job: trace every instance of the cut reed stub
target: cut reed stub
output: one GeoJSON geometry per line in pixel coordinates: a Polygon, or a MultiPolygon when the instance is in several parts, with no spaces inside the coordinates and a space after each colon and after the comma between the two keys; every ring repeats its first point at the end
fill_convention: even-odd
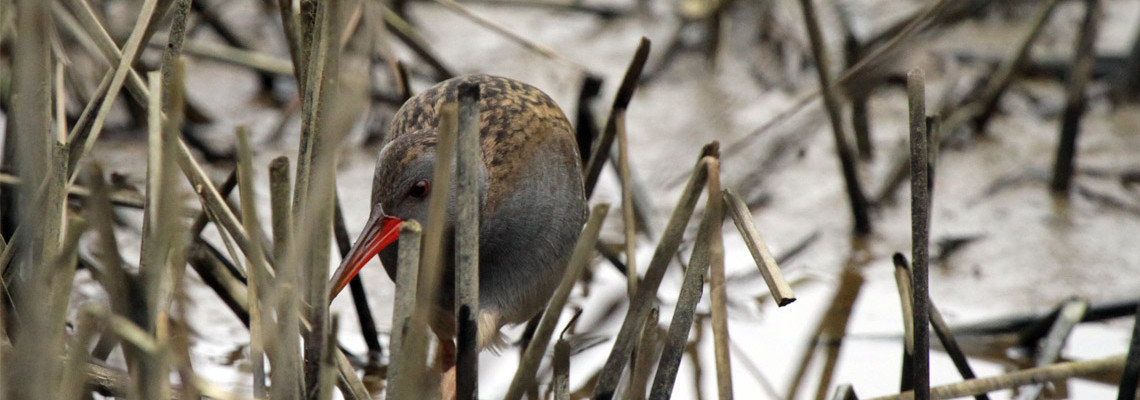
{"type": "Polygon", "coordinates": [[[753,216],[739,194],[733,188],[727,188],[721,191],[723,200],[729,211],[735,225],[740,233],[771,293],[778,306],[782,307],[792,303],[796,300],[794,292],[783,276],[776,261],[755,225],[753,216]]]}

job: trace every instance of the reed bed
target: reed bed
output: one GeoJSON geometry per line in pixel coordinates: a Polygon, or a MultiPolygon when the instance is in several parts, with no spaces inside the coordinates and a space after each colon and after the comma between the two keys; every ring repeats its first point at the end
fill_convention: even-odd
{"type": "MultiPolygon", "coordinates": [[[[928,74],[900,53],[923,46],[925,35],[986,14],[987,2],[931,2],[872,38],[860,38],[842,12],[848,66],[837,74],[818,1],[799,1],[804,43],[796,52],[816,70],[806,89],[752,133],[706,144],[680,169],[678,198],[656,201],[636,163],[636,137],[648,132],[631,123],[638,92],[657,83],[688,52],[685,29],[700,31],[699,52],[712,69],[730,46],[726,24],[740,3],[691,0],[674,10],[680,24],[660,56],[653,57],[649,38],[641,37],[621,78],[600,73],[598,63],[531,38],[482,14],[483,7],[540,8],[547,12],[582,14],[606,21],[653,14],[649,0],[613,7],[574,3],[479,1],[460,2],[266,1],[254,6],[257,22],[272,27],[283,50],[274,55],[222,12],[222,2],[197,0],[0,0],[0,106],[6,128],[0,182],[0,399],[121,397],[132,399],[208,398],[229,399],[433,398],[441,395],[440,347],[430,332],[431,305],[442,280],[446,240],[456,240],[456,399],[480,399],[479,304],[478,133],[480,86],[466,86],[440,107],[438,154],[427,219],[402,225],[391,324],[380,329],[361,277],[349,283],[367,354],[353,354],[340,342],[344,316],[330,313],[329,270],[334,240],[343,258],[350,246],[349,225],[337,191],[338,164],[352,148],[352,130],[371,106],[397,107],[413,95],[413,82],[435,82],[469,71],[446,58],[408,7],[440,7],[581,80],[576,126],[587,197],[602,192],[607,162],[618,179],[620,218],[607,218],[611,204],[596,198],[558,289],[526,332],[504,398],[667,399],[713,387],[719,400],[761,397],[736,390],[743,379],[757,380],[773,398],[814,398],[857,399],[858,383],[836,382],[839,357],[873,259],[892,263],[904,321],[897,339],[904,354],[898,394],[881,398],[988,398],[987,393],[1014,388],[1022,399],[1033,399],[1075,377],[1107,375],[1122,399],[1134,398],[1140,367],[1140,328],[1133,329],[1127,354],[1074,362],[1060,356],[1072,330],[1081,323],[1136,315],[1135,299],[1108,304],[1074,298],[1045,315],[1016,316],[973,327],[953,327],[935,304],[931,286],[949,246],[934,255],[931,228],[942,216],[933,200],[935,174],[957,167],[940,164],[944,147],[977,145],[1000,111],[999,102],[1032,64],[1030,50],[1058,6],[1055,0],[1035,5],[1020,41],[968,95],[928,112],[928,74]],[[752,361],[734,316],[743,313],[727,253],[736,243],[748,250],[744,260],[779,308],[795,304],[794,281],[780,267],[803,251],[834,251],[811,246],[819,232],[775,255],[753,191],[735,186],[768,167],[739,161],[818,98],[822,100],[842,190],[850,220],[841,236],[851,244],[816,326],[808,328],[801,359],[752,361]],[[296,137],[296,154],[259,165],[259,145],[247,127],[234,128],[232,152],[218,151],[195,130],[216,123],[191,92],[189,75],[200,58],[255,75],[282,118],[273,137],[296,137]],[[249,390],[226,388],[195,367],[191,285],[203,284],[246,329],[249,390]],[[617,332],[595,343],[603,359],[585,380],[571,379],[591,337],[578,326],[583,299],[611,264],[624,276],[625,303],[609,316],[617,332]],[[141,191],[116,182],[94,150],[112,135],[145,131],[146,170],[141,191]],[[960,344],[964,337],[1016,337],[1013,346],[1039,351],[1032,367],[980,378],[971,365],[981,357],[960,344]],[[909,146],[890,156],[870,109],[874,90],[889,90],[905,81],[909,146]],[[931,351],[947,352],[963,382],[931,385],[931,351]],[[901,208],[890,199],[909,180],[909,227],[880,216],[901,208]],[[453,232],[443,228],[453,178],[460,217],[453,232]],[[618,82],[609,109],[594,106],[607,79],[618,82]],[[142,210],[137,235],[124,235],[123,213],[142,210]],[[761,370],[790,371],[788,387],[780,391],[761,370]],[[900,232],[910,237],[910,260],[887,237],[900,232]],[[669,216],[658,233],[653,203],[668,203],[669,216]],[[712,359],[711,385],[701,383],[702,357],[712,359]],[[83,301],[83,290],[103,293],[107,304],[83,301]],[[695,369],[692,384],[681,372],[687,359],[695,369]],[[730,217],[743,243],[724,233],[730,217]],[[90,288],[76,288],[80,272],[91,276],[90,288]],[[593,115],[603,109],[609,112],[603,125],[593,115]],[[231,171],[223,181],[211,176],[220,169],[231,171]],[[676,288],[662,283],[676,271],[676,288]],[[640,250],[654,247],[647,263],[640,250]]],[[[1062,207],[1075,197],[1140,219],[1140,207],[1081,185],[1091,173],[1075,167],[1082,122],[1105,91],[1088,89],[1098,83],[1112,85],[1113,107],[1126,107],[1138,71],[1097,74],[1096,41],[1102,4],[1086,0],[1066,70],[1064,107],[1049,189],[1040,191],[1062,207]]],[[[1140,181],[1134,171],[1116,173],[1125,190],[1140,181]]],[[[769,159],[786,159],[778,145],[769,159]]],[[[757,47],[780,39],[762,35],[757,47]]]]}

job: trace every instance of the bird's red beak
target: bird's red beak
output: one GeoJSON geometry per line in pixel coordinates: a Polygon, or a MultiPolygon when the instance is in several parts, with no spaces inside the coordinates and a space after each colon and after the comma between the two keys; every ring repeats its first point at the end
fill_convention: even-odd
{"type": "Polygon", "coordinates": [[[330,280],[331,290],[329,297],[330,302],[358,273],[366,263],[398,238],[402,220],[398,218],[386,215],[378,207],[372,214],[364,229],[330,280]]]}

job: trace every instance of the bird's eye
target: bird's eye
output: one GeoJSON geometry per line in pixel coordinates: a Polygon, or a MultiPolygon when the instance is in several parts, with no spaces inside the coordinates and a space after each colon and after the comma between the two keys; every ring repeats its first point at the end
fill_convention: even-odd
{"type": "Polygon", "coordinates": [[[426,197],[429,192],[430,186],[428,182],[424,180],[420,180],[413,184],[408,193],[411,196],[417,198],[421,198],[426,197]]]}

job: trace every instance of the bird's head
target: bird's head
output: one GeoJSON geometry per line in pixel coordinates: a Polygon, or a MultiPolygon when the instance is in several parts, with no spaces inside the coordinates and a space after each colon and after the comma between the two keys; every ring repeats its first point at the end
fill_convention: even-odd
{"type": "MultiPolygon", "coordinates": [[[[353,278],[368,261],[397,240],[402,221],[413,220],[426,224],[428,216],[428,200],[432,191],[437,189],[433,178],[437,157],[436,150],[437,136],[433,130],[399,135],[383,147],[379,155],[373,179],[370,216],[360,236],[332,277],[330,300],[353,278]]],[[[453,161],[451,182],[448,192],[446,228],[451,228],[457,213],[454,199],[457,191],[454,176],[455,163],[453,161]]],[[[480,204],[484,203],[486,180],[485,169],[480,162],[480,204]]]]}

